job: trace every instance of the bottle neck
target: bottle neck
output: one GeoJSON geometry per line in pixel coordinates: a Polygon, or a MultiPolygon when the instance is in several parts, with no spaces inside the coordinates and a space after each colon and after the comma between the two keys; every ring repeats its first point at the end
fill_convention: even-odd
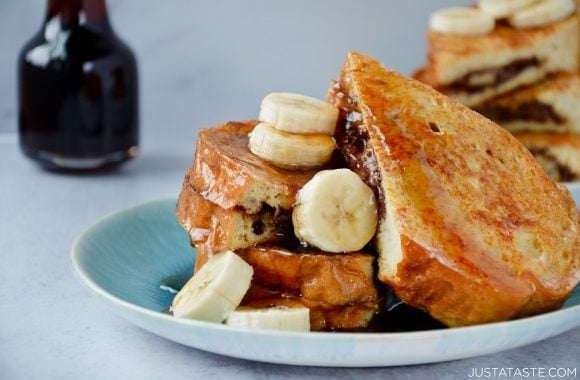
{"type": "Polygon", "coordinates": [[[109,26],[108,17],[106,4],[105,0],[48,0],[46,19],[48,21],[58,17],[63,26],[69,26],[69,27],[86,24],[103,24],[109,26]]]}

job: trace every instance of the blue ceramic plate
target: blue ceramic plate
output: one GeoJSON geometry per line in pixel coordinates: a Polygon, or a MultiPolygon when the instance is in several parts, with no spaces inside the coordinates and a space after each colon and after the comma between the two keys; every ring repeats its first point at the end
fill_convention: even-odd
{"type": "MultiPolygon", "coordinates": [[[[195,251],[190,247],[187,235],[177,223],[174,216],[175,200],[163,200],[148,203],[107,216],[89,228],[77,239],[72,250],[72,265],[79,280],[95,293],[118,314],[144,329],[176,342],[203,350],[229,356],[267,362],[299,365],[359,367],[402,365],[446,361],[488,354],[536,342],[564,332],[580,325],[580,286],[561,310],[538,316],[512,321],[460,328],[400,333],[325,333],[321,332],[301,333],[244,330],[216,324],[174,318],[160,311],[170,306],[172,295],[161,288],[165,283],[180,282],[192,274],[195,251]]],[[[576,201],[580,200],[580,189],[574,189],[576,201]]]]}

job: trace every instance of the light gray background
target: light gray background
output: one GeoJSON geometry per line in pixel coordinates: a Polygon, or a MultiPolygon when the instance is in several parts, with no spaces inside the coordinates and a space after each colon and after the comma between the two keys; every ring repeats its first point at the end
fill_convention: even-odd
{"type": "Polygon", "coordinates": [[[43,171],[19,153],[16,136],[15,61],[19,48],[39,28],[44,10],[44,0],[0,0],[0,379],[228,379],[345,379],[467,379],[473,367],[580,367],[578,351],[580,328],[526,347],[476,358],[428,365],[371,369],[342,369],[281,366],[251,362],[202,352],[155,336],[116,316],[74,278],[68,256],[74,240],[85,227],[104,215],[153,199],[177,197],[187,167],[191,164],[197,128],[223,121],[256,117],[261,98],[271,91],[295,91],[323,98],[329,81],[337,76],[347,50],[351,49],[374,55],[393,68],[407,74],[423,63],[425,56],[424,34],[430,10],[461,1],[404,0],[206,0],[110,0],[111,17],[116,30],[137,52],[141,73],[142,155],[116,172],[96,175],[58,175],[43,171]]]}
{"type": "MultiPolygon", "coordinates": [[[[464,0],[222,0],[110,0],[109,5],[113,26],[137,53],[140,69],[142,130],[159,132],[187,131],[224,121],[256,118],[261,97],[272,91],[291,91],[323,98],[330,80],[337,76],[347,51],[355,50],[375,56],[392,68],[408,74],[424,62],[426,53],[425,34],[429,12],[451,4],[469,3],[464,0]]],[[[0,132],[16,131],[16,75],[15,62],[19,49],[39,28],[44,14],[45,0],[0,0],[0,132]]]]}

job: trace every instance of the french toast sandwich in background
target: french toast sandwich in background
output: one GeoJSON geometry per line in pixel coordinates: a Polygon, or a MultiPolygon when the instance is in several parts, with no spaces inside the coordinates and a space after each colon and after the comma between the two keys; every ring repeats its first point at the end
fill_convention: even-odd
{"type": "Polygon", "coordinates": [[[521,132],[513,134],[534,156],[543,167],[546,172],[554,181],[563,182],[571,182],[580,181],[580,134],[536,132],[521,132]]]}
{"type": "Polygon", "coordinates": [[[560,182],[580,181],[580,72],[560,72],[539,83],[512,92],[491,100],[475,109],[510,132],[526,147],[542,165],[552,180],[560,182]]]}
{"type": "Polygon", "coordinates": [[[499,22],[491,33],[480,35],[458,35],[431,30],[427,34],[429,48],[427,65],[415,74],[415,78],[430,85],[454,99],[470,107],[478,105],[497,96],[544,79],[548,74],[563,71],[578,71],[579,41],[579,24],[578,15],[574,13],[566,19],[546,26],[528,29],[517,29],[499,22]]]}
{"type": "Polygon", "coordinates": [[[527,131],[563,133],[571,133],[580,135],[580,72],[560,72],[539,83],[517,90],[491,100],[475,108],[479,112],[499,124],[504,128],[513,133],[527,131]]]}
{"type": "MultiPolygon", "coordinates": [[[[573,290],[580,279],[580,250],[578,236],[578,217],[573,199],[567,190],[551,181],[531,154],[508,132],[479,114],[448,98],[429,86],[386,69],[375,59],[353,52],[348,55],[338,82],[331,87],[327,99],[342,110],[342,121],[337,128],[337,142],[350,168],[361,176],[374,190],[378,199],[380,219],[374,245],[378,253],[378,278],[390,287],[407,304],[427,311],[435,318],[449,326],[473,325],[540,313],[559,307],[573,290]]],[[[576,20],[565,21],[575,27],[576,20]]]]}

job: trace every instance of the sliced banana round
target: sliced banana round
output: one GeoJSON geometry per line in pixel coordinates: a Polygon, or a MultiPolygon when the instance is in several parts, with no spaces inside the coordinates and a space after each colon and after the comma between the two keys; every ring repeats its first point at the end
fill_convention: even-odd
{"type": "Polygon", "coordinates": [[[484,35],[492,32],[495,26],[495,20],[493,16],[478,9],[461,7],[456,7],[438,10],[430,15],[430,28],[438,32],[461,35],[484,35]]]}
{"type": "Polygon", "coordinates": [[[281,306],[274,306],[276,307],[264,308],[238,307],[235,311],[231,312],[225,322],[229,326],[252,329],[278,330],[281,331],[310,331],[310,326],[309,309],[305,307],[292,308],[281,306]]]}
{"type": "Polygon", "coordinates": [[[325,164],[329,161],[336,146],[335,140],[331,136],[325,135],[299,135],[285,132],[274,128],[273,126],[266,123],[259,123],[250,134],[249,139],[249,148],[252,153],[261,158],[279,167],[299,170],[319,167],[325,164]]]}
{"type": "Polygon", "coordinates": [[[177,294],[173,300],[171,309],[175,317],[185,318],[220,323],[224,321],[229,314],[238,307],[250,286],[253,273],[253,268],[231,250],[212,256],[205,264],[185,285],[177,294]]]}
{"type": "Polygon", "coordinates": [[[575,10],[575,5],[573,0],[542,0],[515,13],[508,18],[509,22],[513,27],[521,29],[545,26],[564,19],[572,14],[575,10]]]}
{"type": "Polygon", "coordinates": [[[328,252],[348,252],[360,250],[368,243],[375,234],[377,223],[377,205],[373,191],[355,173],[348,169],[338,169],[336,170],[325,170],[318,173],[299,191],[292,216],[295,235],[301,240],[328,252]]]}
{"type": "Polygon", "coordinates": [[[505,18],[526,7],[538,2],[540,0],[479,0],[478,3],[480,9],[496,18],[505,18]]]}
{"type": "Polygon", "coordinates": [[[276,129],[292,133],[301,134],[325,134],[331,136],[334,134],[339,114],[339,110],[335,107],[318,99],[298,94],[290,93],[271,93],[263,99],[259,116],[259,120],[273,125],[276,129]]]}

